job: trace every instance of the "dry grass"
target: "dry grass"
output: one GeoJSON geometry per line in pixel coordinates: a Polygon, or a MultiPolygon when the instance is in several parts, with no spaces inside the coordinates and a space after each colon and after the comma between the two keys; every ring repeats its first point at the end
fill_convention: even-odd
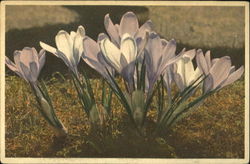
{"type": "MultiPolygon", "coordinates": [[[[177,157],[183,158],[186,157],[198,157],[239,158],[244,158],[244,81],[241,80],[221,90],[206,100],[203,105],[195,110],[189,115],[179,122],[165,135],[164,140],[157,138],[156,140],[149,137],[143,139],[137,136],[129,122],[128,118],[121,105],[115,97],[112,105],[113,109],[113,116],[109,121],[107,128],[103,133],[94,134],[90,133],[89,123],[80,105],[71,81],[52,78],[47,82],[48,88],[58,116],[68,129],[69,133],[68,137],[64,139],[59,139],[55,138],[52,130],[42,117],[34,105],[36,103],[28,85],[22,80],[15,76],[6,76],[6,114],[5,112],[6,119],[6,157],[150,157],[172,158],[177,157]]],[[[154,126],[153,118],[155,111],[150,111],[150,118],[147,122],[147,128],[150,129],[154,126]]],[[[98,80],[92,80],[96,95],[100,94],[101,85],[100,87],[98,80]]]]}

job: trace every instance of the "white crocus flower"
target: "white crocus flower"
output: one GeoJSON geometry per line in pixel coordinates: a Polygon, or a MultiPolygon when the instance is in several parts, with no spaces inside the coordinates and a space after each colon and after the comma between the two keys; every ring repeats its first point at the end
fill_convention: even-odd
{"type": "MultiPolygon", "coordinates": [[[[192,82],[193,82],[198,79],[198,78],[201,74],[201,72],[199,68],[197,67],[195,70],[192,61],[195,56],[196,52],[195,50],[188,50],[190,51],[186,51],[182,57],[176,62],[177,68],[175,76],[175,80],[180,90],[182,90],[188,86],[192,84],[192,82]]],[[[197,82],[198,84],[198,81],[197,82]]]]}
{"type": "Polygon", "coordinates": [[[40,42],[41,47],[46,50],[52,53],[56,56],[62,59],[64,62],[71,70],[74,74],[78,75],[77,66],[80,61],[81,57],[83,53],[83,42],[82,44],[83,39],[85,36],[85,30],[83,26],[79,26],[77,30],[77,32],[71,31],[70,34],[63,30],[60,30],[57,34],[55,38],[57,49],[53,47],[42,42],[40,42]]]}
{"type": "Polygon", "coordinates": [[[107,38],[103,39],[100,43],[100,47],[102,52],[104,56],[107,60],[110,65],[122,76],[127,83],[128,85],[129,91],[133,91],[133,77],[135,70],[135,62],[138,54],[137,52],[137,48],[136,43],[134,39],[130,34],[126,33],[122,36],[121,41],[120,48],[119,48],[107,38]]]}
{"type": "Polygon", "coordinates": [[[103,39],[100,44],[101,50],[112,66],[120,73],[121,73],[122,69],[132,62],[135,61],[137,54],[137,47],[135,42],[133,38],[127,33],[123,35],[121,40],[121,44],[120,49],[107,38],[103,39]]]}

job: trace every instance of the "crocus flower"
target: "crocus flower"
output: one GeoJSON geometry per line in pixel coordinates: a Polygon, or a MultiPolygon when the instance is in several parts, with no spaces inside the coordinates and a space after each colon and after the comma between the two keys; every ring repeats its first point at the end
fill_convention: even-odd
{"type": "Polygon", "coordinates": [[[231,66],[231,60],[229,56],[225,56],[220,58],[216,58],[212,60],[211,61],[210,51],[206,51],[205,57],[201,50],[198,50],[198,53],[196,58],[198,67],[200,68],[205,75],[208,75],[204,82],[203,90],[205,93],[212,90],[217,89],[221,89],[221,88],[230,84],[239,79],[242,75],[244,71],[244,67],[242,66],[238,69],[235,72],[235,66],[231,66]]]}
{"type": "MultiPolygon", "coordinates": [[[[174,78],[177,85],[180,90],[182,91],[187,87],[192,84],[195,81],[195,79],[196,81],[201,74],[200,68],[199,70],[198,66],[195,70],[192,61],[196,54],[196,51],[195,50],[191,50],[184,52],[182,57],[176,62],[176,68],[177,66],[176,73],[174,73],[174,78]]],[[[198,84],[198,81],[197,82],[198,84]]]]}
{"type": "Polygon", "coordinates": [[[133,12],[126,12],[122,17],[119,25],[117,24],[114,25],[111,19],[110,18],[109,14],[106,15],[104,19],[104,24],[107,32],[110,37],[112,42],[118,47],[120,47],[122,38],[123,38],[123,35],[128,34],[133,38],[138,48],[138,52],[141,52],[144,48],[143,44],[144,44],[146,38],[145,37],[147,31],[151,31],[153,29],[153,25],[151,20],[146,21],[139,29],[139,25],[138,20],[136,16],[133,12]]]}
{"type": "Polygon", "coordinates": [[[82,57],[85,62],[99,73],[112,84],[110,78],[106,69],[108,69],[109,72],[112,76],[114,73],[114,69],[106,62],[99,46],[100,41],[108,37],[104,34],[102,33],[98,35],[98,40],[97,42],[87,36],[83,39],[83,43],[84,53],[82,57]]]}
{"type": "Polygon", "coordinates": [[[38,85],[38,84],[37,80],[40,72],[45,63],[45,50],[43,49],[38,53],[35,48],[24,47],[22,51],[15,50],[14,55],[14,63],[7,57],[5,57],[5,62],[8,67],[22,78],[26,80],[30,85],[33,90],[35,95],[36,95],[37,101],[40,106],[40,111],[44,117],[56,131],[56,135],[60,136],[64,135],[68,132],[62,123],[57,117],[54,110],[53,106],[49,102],[49,97],[44,96],[46,95],[44,91],[38,85]]]}
{"type": "Polygon", "coordinates": [[[131,92],[133,84],[133,79],[135,68],[135,63],[137,56],[137,47],[135,42],[133,38],[127,32],[126,34],[122,36],[120,48],[111,42],[108,38],[104,38],[100,43],[100,47],[103,54],[112,67],[116,69],[116,70],[124,79],[128,84],[129,89],[131,92]]]}
{"type": "Polygon", "coordinates": [[[83,53],[83,46],[82,41],[85,35],[85,30],[83,26],[79,26],[77,30],[77,32],[71,31],[70,34],[63,30],[60,30],[57,34],[55,38],[57,49],[46,44],[42,42],[40,42],[41,47],[48,51],[52,53],[56,56],[62,59],[64,62],[70,69],[74,74],[78,76],[78,73],[77,66],[83,53]]]}
{"type": "Polygon", "coordinates": [[[20,76],[20,77],[24,79],[28,82],[34,83],[36,82],[38,77],[41,70],[44,65],[45,61],[45,50],[41,49],[39,53],[37,52],[35,48],[26,47],[21,51],[16,50],[14,53],[14,63],[7,57],[5,57],[5,62],[9,69],[10,69],[20,76]]]}
{"type": "Polygon", "coordinates": [[[178,54],[180,55],[175,56],[176,47],[176,43],[173,39],[168,42],[167,41],[163,41],[159,36],[159,35],[152,31],[149,35],[148,42],[145,49],[145,57],[147,74],[148,82],[148,92],[152,91],[153,86],[155,82],[159,79],[160,75],[165,71],[166,67],[175,62],[184,54],[182,53],[178,54]]]}

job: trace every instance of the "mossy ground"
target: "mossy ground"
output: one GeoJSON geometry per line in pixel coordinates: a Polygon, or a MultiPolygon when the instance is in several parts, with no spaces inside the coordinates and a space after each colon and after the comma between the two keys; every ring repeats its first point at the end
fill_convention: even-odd
{"type": "MultiPolygon", "coordinates": [[[[62,79],[58,76],[54,76],[48,80],[45,80],[57,114],[68,130],[68,136],[63,139],[55,138],[54,133],[51,128],[38,111],[35,106],[36,102],[27,83],[16,76],[6,76],[5,93],[5,123],[6,131],[5,135],[6,151],[6,157],[113,157],[174,158],[240,158],[244,158],[244,100],[245,96],[244,91],[244,80],[242,79],[212,95],[202,105],[180,121],[167,132],[165,133],[163,138],[158,138],[154,139],[150,136],[143,138],[137,135],[129,121],[124,109],[114,96],[112,104],[112,117],[109,121],[106,129],[101,133],[91,134],[88,120],[79,103],[72,81],[68,78],[62,79]]],[[[146,124],[147,129],[151,130],[154,126],[155,115],[154,102],[153,103],[146,124]]],[[[91,82],[95,91],[96,97],[101,97],[101,87],[99,79],[93,79],[91,82]]]]}

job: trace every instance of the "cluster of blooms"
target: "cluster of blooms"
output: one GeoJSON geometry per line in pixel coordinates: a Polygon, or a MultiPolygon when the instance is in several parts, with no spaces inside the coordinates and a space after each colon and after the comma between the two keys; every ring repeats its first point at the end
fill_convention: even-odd
{"type": "Polygon", "coordinates": [[[184,48],[180,53],[176,54],[176,43],[173,39],[168,41],[162,38],[154,31],[152,22],[149,20],[139,27],[138,19],[133,12],[128,12],[123,15],[119,24],[113,24],[108,13],[104,19],[104,25],[108,34],[100,33],[96,41],[85,35],[85,30],[83,26],[79,26],[76,32],[71,31],[70,34],[63,30],[59,31],[55,38],[57,49],[40,41],[40,44],[43,49],[38,53],[34,48],[29,48],[25,47],[22,51],[14,51],[14,57],[15,65],[6,56],[6,63],[9,68],[30,83],[41,107],[41,111],[43,115],[53,127],[61,130],[66,131],[60,120],[56,116],[48,95],[38,84],[37,80],[41,69],[44,65],[45,61],[45,50],[62,59],[69,68],[81,103],[92,124],[102,124],[105,120],[106,115],[110,113],[111,107],[112,91],[116,95],[126,110],[131,120],[139,132],[143,127],[147,112],[155,92],[158,92],[158,112],[157,131],[167,128],[177,121],[181,116],[192,108],[200,104],[205,98],[223,87],[232,83],[241,77],[244,71],[243,66],[236,70],[231,64],[230,57],[226,56],[219,58],[211,59],[210,51],[203,54],[202,50],[192,50],[186,51],[184,48]],[[103,98],[102,104],[105,110],[98,109],[89,79],[85,73],[81,77],[77,68],[81,58],[104,78],[111,88],[109,96],[103,98]],[[192,101],[187,101],[199,87],[202,87],[202,94],[192,101]],[[117,82],[115,76],[116,74],[120,75],[124,82],[126,90],[123,90],[121,84],[117,82]],[[171,88],[175,82],[179,90],[175,96],[172,96],[171,88]],[[168,102],[164,102],[164,90],[166,89],[168,97],[168,102]],[[196,59],[197,67],[194,69],[193,60],[196,59]]]}

